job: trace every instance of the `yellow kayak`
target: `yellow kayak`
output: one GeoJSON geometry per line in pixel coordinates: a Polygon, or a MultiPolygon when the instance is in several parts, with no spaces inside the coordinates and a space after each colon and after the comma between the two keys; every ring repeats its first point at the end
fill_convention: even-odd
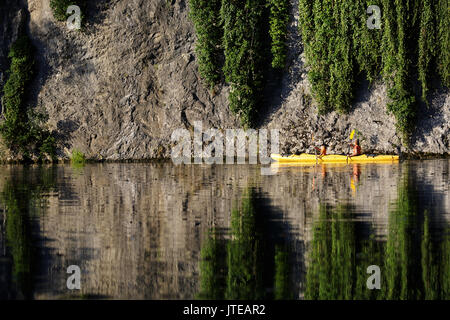
{"type": "Polygon", "coordinates": [[[399,156],[391,155],[363,155],[352,157],[348,157],[344,155],[327,155],[322,157],[314,155],[309,154],[293,155],[284,157],[279,154],[272,154],[271,157],[275,161],[283,163],[316,163],[314,162],[323,163],[360,163],[364,162],[365,163],[372,162],[370,163],[383,162],[391,162],[399,160],[399,156]]]}

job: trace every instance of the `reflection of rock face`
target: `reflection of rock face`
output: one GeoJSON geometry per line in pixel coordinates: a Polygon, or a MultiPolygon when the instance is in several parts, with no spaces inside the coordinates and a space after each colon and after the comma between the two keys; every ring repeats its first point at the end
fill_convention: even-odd
{"type": "MultiPolygon", "coordinates": [[[[397,183],[406,165],[361,165],[359,180],[353,192],[351,185],[353,167],[326,167],[326,179],[322,175],[322,167],[315,171],[314,167],[281,169],[276,176],[261,176],[257,166],[175,166],[168,164],[109,164],[89,165],[79,170],[66,166],[58,166],[56,191],[45,195],[48,208],[39,219],[42,251],[46,253],[41,260],[35,295],[36,298],[55,298],[75,295],[66,289],[66,269],[70,264],[80,265],[82,272],[82,293],[88,295],[122,298],[147,299],[192,299],[198,291],[200,251],[207,231],[213,227],[229,227],[231,210],[245,188],[252,185],[257,186],[266,202],[278,212],[290,227],[288,238],[294,242],[294,253],[298,261],[303,260],[305,243],[311,240],[311,222],[316,216],[320,202],[351,202],[362,219],[373,225],[380,237],[386,236],[389,204],[397,197],[397,183]]],[[[418,181],[420,200],[433,199],[436,210],[433,214],[436,221],[440,218],[450,221],[449,181],[448,177],[449,161],[412,162],[412,171],[418,181]]],[[[5,180],[12,172],[11,166],[0,169],[0,191],[5,180]]],[[[304,273],[298,265],[293,265],[297,274],[304,273]]],[[[298,281],[303,281],[303,276],[297,275],[298,281]]]]}

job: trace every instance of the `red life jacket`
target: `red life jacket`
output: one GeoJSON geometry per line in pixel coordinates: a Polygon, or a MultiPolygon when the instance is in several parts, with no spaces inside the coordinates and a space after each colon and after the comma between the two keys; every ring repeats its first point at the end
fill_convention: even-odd
{"type": "Polygon", "coordinates": [[[356,155],[360,155],[361,153],[361,147],[358,145],[354,145],[353,150],[353,154],[356,155]]]}

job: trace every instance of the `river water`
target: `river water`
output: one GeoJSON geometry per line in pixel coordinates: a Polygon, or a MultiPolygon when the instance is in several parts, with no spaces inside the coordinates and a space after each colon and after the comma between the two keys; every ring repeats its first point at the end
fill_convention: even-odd
{"type": "Polygon", "coordinates": [[[0,299],[322,299],[450,299],[450,204],[449,159],[382,164],[289,166],[276,168],[274,175],[261,175],[260,165],[174,165],[170,163],[126,163],[88,164],[79,168],[68,165],[46,166],[0,166],[0,299]],[[70,290],[67,286],[67,268],[73,264],[80,268],[81,290],[70,290]],[[367,273],[368,266],[377,266],[380,273],[367,273]]]}

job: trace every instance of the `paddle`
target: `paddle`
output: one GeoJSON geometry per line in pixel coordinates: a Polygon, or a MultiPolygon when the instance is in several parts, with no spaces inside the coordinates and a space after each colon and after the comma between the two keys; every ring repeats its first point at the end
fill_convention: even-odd
{"type": "MultiPolygon", "coordinates": [[[[351,133],[349,138],[351,142],[353,140],[355,132],[355,129],[353,129],[351,133]]],[[[349,158],[349,155],[347,155],[347,162],[349,158]]],[[[350,152],[351,154],[351,150],[350,148],[350,152]]],[[[351,148],[350,144],[349,147],[351,148]]]]}
{"type": "Polygon", "coordinates": [[[311,137],[313,144],[315,154],[316,164],[318,163],[317,151],[314,145],[314,136],[315,135],[311,134],[311,137]]]}

